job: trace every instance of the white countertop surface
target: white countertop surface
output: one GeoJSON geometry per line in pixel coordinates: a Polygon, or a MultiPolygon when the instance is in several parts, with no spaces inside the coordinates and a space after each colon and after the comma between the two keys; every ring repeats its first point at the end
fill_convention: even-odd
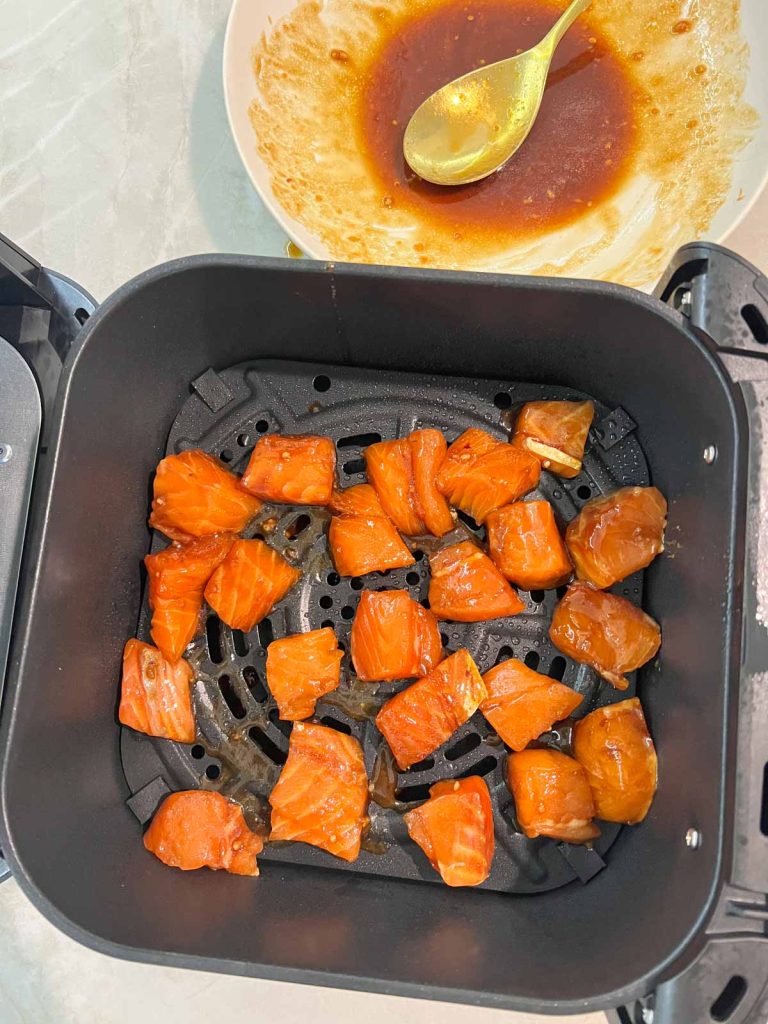
{"type": "MultiPolygon", "coordinates": [[[[139,271],[176,256],[213,251],[283,255],[286,238],[255,195],[238,159],[226,122],[221,81],[221,52],[228,0],[0,0],[0,229],[42,263],[73,278],[100,300],[139,271]]],[[[32,907],[12,879],[0,886],[0,1024],[121,1024],[138,1020],[178,1024],[215,1019],[220,1024],[254,1018],[289,1024],[342,1024],[363,1019],[369,1024],[408,1024],[438,1019],[444,1024],[517,1024],[535,1019],[526,1015],[123,963],[82,948],[54,928],[32,907]]],[[[768,192],[728,240],[729,245],[768,272],[768,192]]],[[[599,1024],[603,1016],[567,1017],[575,1024],[599,1024]]]]}

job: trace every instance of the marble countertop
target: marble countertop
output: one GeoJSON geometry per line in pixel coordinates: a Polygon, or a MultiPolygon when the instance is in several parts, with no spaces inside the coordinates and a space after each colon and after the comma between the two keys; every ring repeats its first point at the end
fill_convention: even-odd
{"type": "MultiPolygon", "coordinates": [[[[221,49],[230,0],[0,0],[0,224],[2,231],[42,263],[72,277],[100,300],[139,271],[176,256],[213,251],[284,255],[286,238],[256,196],[240,163],[226,121],[221,81],[221,49]]],[[[0,886],[0,1021],[4,1024],[115,1024],[142,1019],[172,1024],[214,1018],[222,1024],[255,1015],[286,1024],[312,1019],[315,1024],[338,1024],[363,1018],[373,1024],[397,1020],[401,1024],[439,1018],[446,1024],[515,1024],[535,1018],[491,1010],[430,1004],[419,1001],[174,970],[122,962],[82,948],[54,928],[31,906],[12,879],[0,886]]],[[[764,194],[727,243],[768,272],[768,194],[764,194]]],[[[569,1021],[596,1024],[605,1018],[596,1013],[569,1021]]]]}

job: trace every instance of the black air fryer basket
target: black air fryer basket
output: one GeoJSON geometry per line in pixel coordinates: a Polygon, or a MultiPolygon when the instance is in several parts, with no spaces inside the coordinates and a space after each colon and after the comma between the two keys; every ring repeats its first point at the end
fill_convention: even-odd
{"type": "MultiPolygon", "coordinates": [[[[10,868],[32,900],[60,927],[87,945],[130,959],[550,1013],[608,1009],[623,1024],[766,1020],[768,823],[762,788],[768,753],[768,556],[758,546],[768,542],[765,430],[768,420],[768,281],[728,251],[702,243],[681,250],[653,298],[608,284],[212,256],[184,259],[142,274],[95,310],[89,297],[3,241],[0,268],[0,670],[10,642],[2,716],[2,845],[10,868]],[[481,890],[446,890],[404,842],[400,815],[373,805],[373,839],[353,866],[305,846],[266,847],[257,881],[210,872],[172,872],[143,851],[140,830],[167,791],[199,785],[234,795],[255,815],[286,757],[287,736],[262,681],[264,649],[273,635],[332,623],[344,645],[361,583],[338,578],[327,560],[322,513],[286,508],[269,538],[304,564],[306,582],[249,636],[233,633],[212,618],[195,649],[198,742],[188,747],[118,731],[115,713],[121,653],[126,638],[146,629],[140,563],[153,541],[147,529],[148,480],[163,453],[200,445],[241,470],[256,437],[268,430],[325,432],[336,440],[343,482],[359,482],[364,445],[426,424],[441,427],[450,438],[474,423],[503,434],[509,410],[522,400],[586,395],[599,408],[582,475],[570,482],[544,475],[541,490],[567,520],[593,495],[627,483],[655,483],[671,500],[666,554],[624,588],[663,625],[662,653],[634,679],[659,753],[660,787],[649,817],[636,828],[607,827],[592,851],[543,840],[529,842],[513,831],[496,739],[474,719],[432,758],[397,777],[398,799],[418,800],[438,776],[484,773],[497,804],[497,851],[493,874],[481,890]]],[[[510,623],[444,627],[445,647],[469,646],[483,670],[512,653],[585,693],[585,710],[620,696],[549,647],[545,631],[557,594],[532,592],[524,613],[510,623]]],[[[349,679],[317,708],[322,722],[359,736],[372,772],[380,746],[349,679]]],[[[365,584],[408,587],[419,599],[426,595],[426,557],[414,567],[365,584]]]]}

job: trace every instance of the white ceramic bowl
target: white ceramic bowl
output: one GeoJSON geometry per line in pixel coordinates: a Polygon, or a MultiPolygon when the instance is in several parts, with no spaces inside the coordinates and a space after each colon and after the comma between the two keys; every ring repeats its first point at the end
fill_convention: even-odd
{"type": "MultiPolygon", "coordinates": [[[[341,258],[281,206],[273,191],[270,171],[258,153],[254,131],[247,112],[257,90],[251,61],[255,43],[264,36],[268,38],[275,24],[297,6],[299,0],[233,0],[225,38],[223,60],[224,89],[230,126],[241,158],[250,178],[265,204],[293,242],[308,256],[323,260],[341,258]]],[[[731,189],[703,235],[705,239],[722,242],[744,218],[768,179],[768,63],[760,58],[768,43],[768,2],[764,0],[741,0],[742,32],[750,47],[751,56],[744,98],[759,114],[759,123],[749,143],[735,155],[731,189]]],[[[630,232],[623,244],[632,244],[630,232]]]]}

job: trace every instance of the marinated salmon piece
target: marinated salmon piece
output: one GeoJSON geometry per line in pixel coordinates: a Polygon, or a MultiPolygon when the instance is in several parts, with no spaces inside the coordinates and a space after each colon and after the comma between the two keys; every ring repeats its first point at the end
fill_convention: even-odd
{"type": "Polygon", "coordinates": [[[238,539],[234,543],[226,557],[214,572],[205,589],[205,599],[221,620],[232,628],[248,632],[269,613],[274,606],[281,600],[301,576],[301,572],[292,566],[276,551],[259,539],[247,540],[238,539]]]}
{"type": "Polygon", "coordinates": [[[593,822],[595,808],[586,772],[576,760],[558,751],[547,749],[529,749],[508,755],[506,766],[506,780],[514,799],[518,823],[528,839],[543,836],[571,843],[582,843],[599,836],[600,830],[593,822]]]}
{"type": "Polygon", "coordinates": [[[666,525],[667,503],[660,491],[654,487],[625,487],[609,495],[595,498],[585,504],[579,514],[569,525],[566,532],[566,542],[578,576],[600,589],[606,588],[649,565],[664,548],[664,532],[666,525]]]}
{"type": "Polygon", "coordinates": [[[339,687],[340,667],[344,652],[338,648],[337,640],[333,628],[327,627],[273,641],[267,648],[266,671],[268,686],[278,705],[280,718],[286,720],[299,720],[308,718],[314,714],[316,702],[323,696],[339,687]]]}
{"type": "Polygon", "coordinates": [[[196,539],[184,544],[174,543],[158,553],[146,556],[144,560],[148,576],[148,600],[152,616],[150,633],[154,642],[167,659],[174,662],[179,659],[190,642],[202,629],[201,623],[204,589],[214,571],[226,557],[236,538],[232,533],[196,539]]]}
{"type": "Polygon", "coordinates": [[[597,709],[575,724],[573,734],[573,754],[586,771],[596,809],[596,816],[604,820],[634,825],[643,820],[648,812],[657,787],[657,759],[654,745],[647,727],[640,701],[636,697],[597,709]]]}
{"type": "Polygon", "coordinates": [[[387,741],[399,767],[404,770],[425,758],[450,738],[456,730],[468,720],[488,695],[479,671],[468,651],[463,649],[448,657],[426,676],[394,696],[383,705],[376,718],[376,724],[387,741]]]}
{"type": "Polygon", "coordinates": [[[547,501],[528,501],[508,505],[491,513],[486,520],[490,556],[505,577],[525,590],[546,590],[560,586],[570,578],[573,570],[566,547],[558,529],[552,507],[547,501]]]}
{"type": "Polygon", "coordinates": [[[437,486],[437,475],[447,452],[447,444],[441,431],[434,429],[421,429],[410,434],[409,439],[412,453],[414,477],[416,493],[427,532],[439,538],[454,528],[454,519],[447,501],[437,486]]]}
{"type": "Polygon", "coordinates": [[[489,791],[484,779],[478,776],[472,776],[464,779],[441,781],[431,787],[429,800],[403,816],[410,836],[421,848],[434,868],[446,884],[453,887],[478,885],[486,880],[490,872],[494,851],[494,834],[493,811],[489,791]]]}
{"type": "Polygon", "coordinates": [[[463,541],[458,544],[443,548],[430,558],[431,578],[429,589],[430,608],[437,618],[466,622],[473,622],[515,615],[524,609],[524,604],[490,559],[472,541],[463,541]]]}
{"type": "Polygon", "coordinates": [[[368,484],[360,484],[344,490],[334,492],[330,506],[333,513],[328,534],[329,547],[336,570],[341,576],[360,576],[377,571],[381,572],[414,564],[415,559],[383,509],[374,488],[368,484]]]}
{"type": "Polygon", "coordinates": [[[590,665],[617,689],[624,690],[629,686],[624,674],[636,670],[654,657],[660,647],[661,635],[659,625],[649,616],[624,598],[592,588],[589,584],[578,582],[570,585],[565,595],[555,609],[549,631],[550,639],[561,652],[577,661],[590,665]]]}
{"type": "Polygon", "coordinates": [[[440,662],[442,643],[436,618],[431,612],[412,599],[406,590],[375,592],[366,590],[362,592],[351,628],[351,656],[356,675],[363,680],[389,681],[424,676],[440,662]]]}
{"type": "Polygon", "coordinates": [[[260,438],[255,445],[242,480],[243,487],[258,497],[271,502],[304,505],[329,505],[335,484],[336,450],[333,441],[327,437],[307,435],[293,436],[269,434],[260,438]]]}
{"type": "Polygon", "coordinates": [[[538,459],[505,442],[499,441],[478,428],[469,428],[448,449],[437,476],[437,486],[451,504],[469,514],[479,524],[484,523],[489,513],[520,498],[538,484],[541,467],[538,459]]]}
{"type": "Polygon", "coordinates": [[[361,747],[356,739],[325,726],[298,722],[291,733],[288,758],[278,781],[269,798],[272,809],[270,841],[285,840],[303,842],[319,847],[346,861],[354,861],[359,853],[363,828],[367,825],[368,782],[361,747]]]}
{"type": "Polygon", "coordinates": [[[384,510],[399,531],[407,535],[425,534],[426,530],[416,490],[411,444],[407,438],[380,442],[367,447],[364,453],[368,480],[375,489],[384,510]]]}
{"type": "Polygon", "coordinates": [[[192,667],[184,660],[170,661],[155,647],[135,639],[129,639],[124,648],[119,719],[122,724],[145,734],[184,743],[194,743],[196,733],[190,689],[193,678],[192,667]]]}
{"type": "Polygon", "coordinates": [[[233,874],[255,876],[259,874],[256,858],[263,848],[263,840],[247,827],[241,807],[216,792],[193,790],[173,793],[162,802],[144,836],[144,846],[164,863],[185,871],[206,867],[215,870],[223,869],[233,874]]]}
{"type": "Polygon", "coordinates": [[[219,460],[200,450],[194,449],[164,458],[157,467],[154,479],[152,509],[148,525],[161,531],[172,540],[186,541],[193,537],[203,537],[226,532],[239,533],[261,508],[261,502],[243,489],[240,479],[227,469],[219,460]]]}
{"type": "Polygon", "coordinates": [[[480,710],[504,742],[515,751],[520,751],[552,727],[554,723],[566,718],[578,707],[583,698],[569,687],[533,670],[517,659],[508,659],[482,675],[489,696],[480,704],[480,710]]]}
{"type": "Polygon", "coordinates": [[[537,401],[525,404],[518,417],[515,430],[511,441],[512,445],[528,452],[540,460],[543,468],[565,478],[574,478],[581,470],[588,433],[594,416],[594,404],[590,401],[537,401]]]}

